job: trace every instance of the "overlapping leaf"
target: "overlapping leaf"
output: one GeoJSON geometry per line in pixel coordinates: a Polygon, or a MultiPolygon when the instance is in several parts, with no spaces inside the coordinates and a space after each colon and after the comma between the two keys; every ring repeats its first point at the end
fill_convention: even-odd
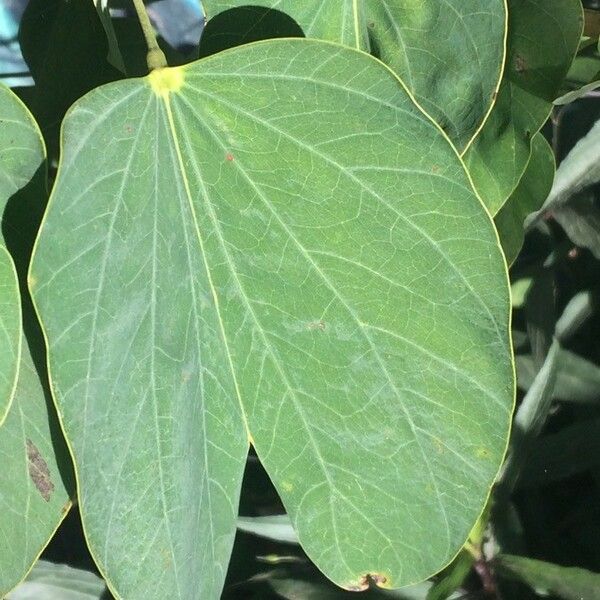
{"type": "MultiPolygon", "coordinates": [[[[505,0],[370,0],[358,2],[351,0],[328,2],[321,0],[298,1],[294,0],[205,0],[204,5],[209,19],[225,10],[250,4],[282,11],[297,21],[306,36],[333,41],[371,52],[392,68],[403,80],[419,102],[442,127],[459,149],[463,150],[482,124],[491,107],[499,82],[504,58],[506,23],[505,0]]],[[[258,30],[265,15],[261,15],[244,34],[249,35],[258,30]]],[[[219,22],[220,27],[226,31],[226,22],[219,22]]],[[[234,12],[227,14],[233,20],[234,12]]],[[[213,34],[209,21],[208,31],[213,34]]]]}
{"type": "Polygon", "coordinates": [[[75,458],[83,520],[90,549],[116,595],[127,598],[215,598],[220,592],[235,530],[242,472],[250,439],[279,492],[301,543],[311,558],[334,582],[351,589],[365,588],[368,572],[382,585],[397,587],[425,578],[448,563],[463,544],[483,506],[504,452],[513,398],[513,379],[508,332],[509,295],[504,263],[489,216],[473,192],[458,155],[437,127],[418,109],[390,70],[363,53],[322,41],[287,40],[252,44],[179,68],[154,71],[148,78],[100,87],[75,105],[63,125],[63,159],[33,261],[31,287],[47,334],[54,393],[75,458]]]}
{"type": "Polygon", "coordinates": [[[555,171],[555,161],[552,149],[541,133],[537,133],[533,140],[530,159],[526,169],[517,187],[496,215],[494,219],[505,255],[509,264],[514,262],[523,244],[525,219],[541,207],[551,190],[555,171]]]}
{"type": "Polygon", "coordinates": [[[517,186],[529,161],[532,139],[549,116],[552,106],[578,47],[583,24],[580,0],[509,0],[508,52],[504,75],[494,106],[484,126],[466,152],[464,158],[477,190],[494,216],[517,186]]]}
{"type": "Polygon", "coordinates": [[[17,383],[13,401],[4,423],[0,428],[0,462],[2,466],[0,489],[0,594],[1,598],[24,577],[58,526],[70,506],[69,494],[70,464],[49,395],[43,387],[47,385],[44,361],[44,344],[25,284],[26,273],[32,244],[44,206],[46,194],[45,188],[44,149],[40,133],[31,116],[13,93],[0,86],[0,213],[2,220],[0,243],[7,247],[15,263],[21,289],[23,320],[22,349],[17,383]]]}
{"type": "Polygon", "coordinates": [[[12,401],[16,384],[20,359],[22,334],[20,300],[17,277],[13,261],[5,247],[0,244],[0,346],[1,350],[0,357],[0,425],[4,422],[12,401]]]}

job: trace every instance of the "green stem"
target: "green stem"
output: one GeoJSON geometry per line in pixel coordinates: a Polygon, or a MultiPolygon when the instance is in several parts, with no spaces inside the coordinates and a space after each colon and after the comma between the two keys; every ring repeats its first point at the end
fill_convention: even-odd
{"type": "Polygon", "coordinates": [[[147,64],[149,71],[161,68],[167,67],[168,65],[164,54],[158,45],[155,33],[145,8],[143,0],[132,0],[141,26],[148,50],[146,57],[147,64]]]}

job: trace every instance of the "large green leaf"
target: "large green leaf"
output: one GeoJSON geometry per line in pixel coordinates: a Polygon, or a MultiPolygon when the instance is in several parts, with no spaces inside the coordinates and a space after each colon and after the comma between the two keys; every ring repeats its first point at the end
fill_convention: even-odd
{"type": "Polygon", "coordinates": [[[0,431],[0,462],[2,466],[0,490],[0,598],[21,581],[51,537],[69,508],[70,464],[48,392],[44,360],[44,343],[26,286],[26,274],[31,249],[46,199],[43,143],[38,129],[29,113],[12,92],[0,86],[0,181],[0,212],[2,223],[0,242],[8,248],[14,261],[19,279],[22,302],[23,330],[22,349],[17,384],[12,404],[0,431]]]}
{"type": "MultiPolygon", "coordinates": [[[[225,23],[219,23],[221,30],[214,33],[210,19],[223,11],[249,4],[266,7],[287,13],[299,24],[306,36],[328,40],[370,51],[388,65],[400,76],[419,102],[446,132],[457,147],[462,150],[476,133],[490,109],[499,83],[503,64],[506,23],[505,0],[380,0],[327,2],[322,0],[252,0],[203,0],[209,20],[207,34],[223,43],[226,38],[233,44],[232,33],[225,23]]],[[[256,15],[251,27],[244,28],[243,37],[268,34],[262,24],[268,15],[256,15]]],[[[232,22],[236,19],[235,12],[231,10],[227,15],[232,22]]],[[[247,21],[253,17],[247,12],[239,17],[247,21]]]]}
{"type": "Polygon", "coordinates": [[[0,244],[0,347],[2,351],[0,355],[0,425],[4,422],[14,395],[18,374],[18,370],[20,359],[22,335],[20,297],[17,277],[13,261],[5,247],[0,244]]]}
{"type": "Polygon", "coordinates": [[[529,161],[532,139],[549,116],[555,98],[576,52],[581,35],[583,20],[580,0],[509,0],[508,55],[502,82],[493,108],[485,124],[464,156],[476,188],[492,214],[496,214],[518,184],[529,161]]]}
{"type": "Polygon", "coordinates": [[[513,376],[508,330],[509,294],[505,265],[490,218],[473,192],[457,154],[440,130],[419,110],[390,71],[368,55],[327,42],[288,39],[247,45],[183,67],[156,71],[148,77],[96,89],[72,108],[63,125],[62,162],[33,261],[30,285],[47,334],[54,393],[76,462],[82,518],[91,551],[113,589],[125,598],[212,598],[220,592],[235,530],[240,485],[249,438],[281,496],[304,548],[317,566],[342,587],[365,588],[367,572],[387,586],[401,586],[427,577],[449,562],[463,544],[483,506],[504,453],[513,399],[513,376]]]}

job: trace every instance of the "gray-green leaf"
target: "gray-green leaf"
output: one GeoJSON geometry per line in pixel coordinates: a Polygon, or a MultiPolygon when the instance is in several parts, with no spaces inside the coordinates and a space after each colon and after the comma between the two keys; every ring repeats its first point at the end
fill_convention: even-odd
{"type": "Polygon", "coordinates": [[[75,104],[63,126],[62,162],[34,258],[31,286],[48,338],[54,393],[75,458],[81,511],[91,551],[113,588],[125,598],[216,598],[220,592],[235,531],[240,486],[249,439],[278,490],[304,549],[329,578],[347,589],[365,588],[369,572],[386,586],[397,587],[426,578],[448,563],[460,548],[481,511],[504,454],[514,392],[508,327],[509,293],[506,270],[491,220],[474,193],[456,151],[385,66],[361,52],[315,40],[282,40],[244,46],[182,67],[155,71],[148,77],[102,87],[75,104]]]}

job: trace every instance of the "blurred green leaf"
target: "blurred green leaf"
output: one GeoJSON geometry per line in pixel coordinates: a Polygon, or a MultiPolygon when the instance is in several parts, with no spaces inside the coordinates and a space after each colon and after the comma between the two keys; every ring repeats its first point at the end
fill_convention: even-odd
{"type": "Polygon", "coordinates": [[[108,46],[108,52],[107,56],[108,62],[120,71],[124,73],[126,72],[125,65],[122,57],[117,38],[111,17],[109,7],[109,0],[93,0],[95,6],[106,35],[108,46]]]}
{"type": "Polygon", "coordinates": [[[568,104],[584,96],[589,92],[594,90],[600,87],[600,81],[594,81],[585,85],[584,85],[579,88],[569,92],[563,95],[556,99],[553,103],[555,106],[559,106],[568,104]]]}
{"type": "Polygon", "coordinates": [[[552,188],[540,212],[542,213],[549,210],[554,210],[600,180],[600,122],[598,120],[586,135],[582,137],[562,161],[557,169],[552,188]]]}
{"type": "MultiPolygon", "coordinates": [[[[600,367],[580,356],[562,347],[559,351],[558,361],[559,365],[555,387],[552,394],[552,399],[581,403],[587,403],[596,402],[600,397],[600,367]]],[[[528,390],[532,385],[536,372],[534,362],[531,355],[517,355],[516,360],[518,379],[518,384],[521,389],[528,390]]]]}
{"type": "Polygon", "coordinates": [[[112,597],[108,591],[103,580],[94,573],[65,565],[39,560],[35,565],[23,583],[19,585],[8,595],[6,600],[108,600],[112,597]]]}
{"type": "Polygon", "coordinates": [[[569,238],[575,245],[589,249],[596,259],[600,259],[600,209],[595,193],[591,192],[583,192],[583,193],[556,207],[552,212],[554,218],[561,226],[569,238]]]}
{"type": "Polygon", "coordinates": [[[534,283],[534,279],[531,277],[525,277],[514,281],[511,285],[511,301],[513,309],[521,308],[525,305],[528,293],[534,283]]]}
{"type": "Polygon", "coordinates": [[[560,347],[558,341],[554,339],[542,366],[534,378],[529,389],[518,408],[514,418],[511,441],[508,456],[501,475],[501,484],[505,494],[514,488],[535,439],[541,431],[546,421],[552,402],[553,392],[558,370],[558,359],[560,347]]]}
{"type": "MultiPolygon", "coordinates": [[[[18,373],[21,356],[22,332],[21,302],[17,276],[13,260],[5,247],[0,244],[0,376],[0,426],[2,425],[10,408],[18,378],[18,373]]],[[[4,174],[1,163],[0,161],[0,173],[4,174]]]]}
{"type": "Polygon", "coordinates": [[[563,344],[575,334],[579,329],[595,312],[598,300],[598,295],[597,291],[584,290],[576,294],[569,300],[555,326],[555,334],[558,340],[563,344]]]}
{"type": "Polygon", "coordinates": [[[464,158],[477,190],[491,213],[495,215],[517,187],[529,161],[532,139],[549,116],[552,105],[576,52],[581,35],[583,23],[580,0],[509,0],[508,55],[502,83],[493,108],[483,128],[465,154],[464,158]]]}
{"type": "Polygon", "coordinates": [[[536,211],[542,206],[548,195],[552,186],[555,168],[554,156],[550,146],[541,133],[537,133],[533,138],[530,158],[524,173],[515,189],[494,218],[504,252],[509,266],[514,262],[523,244],[525,228],[524,223],[527,216],[536,211]]]}
{"type": "Polygon", "coordinates": [[[258,517],[238,517],[237,526],[239,530],[273,540],[282,542],[299,544],[297,535],[292,525],[291,520],[287,514],[278,515],[258,517]]]}
{"type": "Polygon", "coordinates": [[[541,595],[554,595],[565,600],[600,600],[600,574],[583,569],[570,567],[565,567],[550,563],[519,556],[505,555],[499,555],[495,561],[495,566],[499,573],[506,577],[518,579],[529,586],[541,595]]]}

